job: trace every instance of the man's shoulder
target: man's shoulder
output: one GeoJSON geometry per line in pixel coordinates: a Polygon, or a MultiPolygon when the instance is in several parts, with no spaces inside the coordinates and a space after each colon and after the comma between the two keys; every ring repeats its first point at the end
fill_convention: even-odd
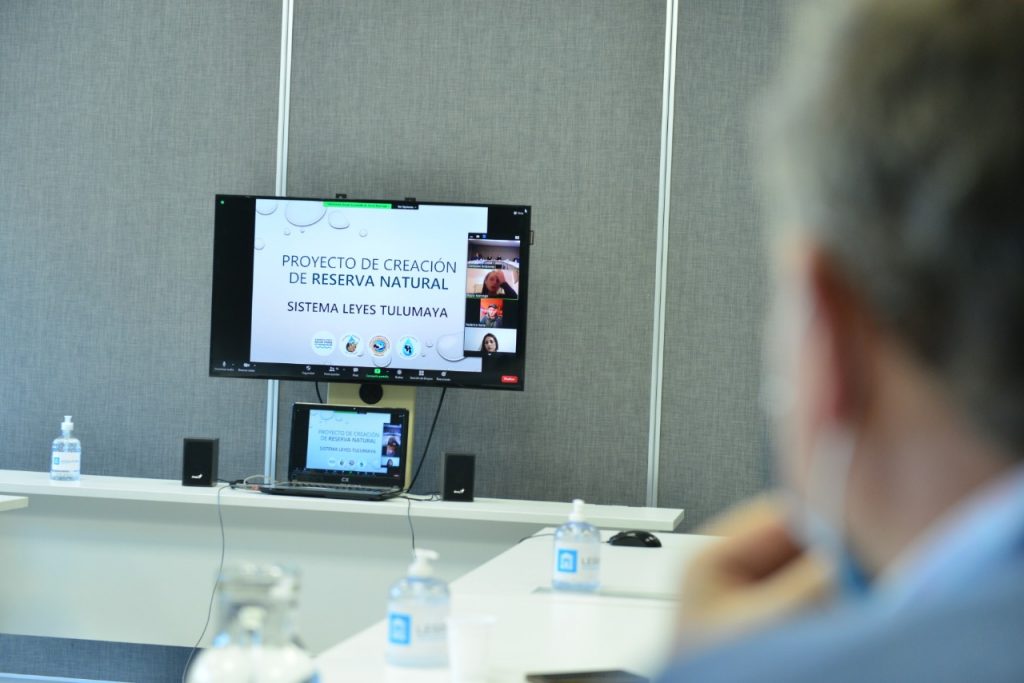
{"type": "Polygon", "coordinates": [[[791,683],[818,681],[959,681],[968,680],[981,682],[1024,681],[1024,649],[1020,645],[1020,634],[1024,632],[1024,563],[1018,562],[957,591],[892,610],[883,600],[867,600],[798,619],[675,662],[660,680],[664,683],[679,681],[784,681],[791,683]]]}

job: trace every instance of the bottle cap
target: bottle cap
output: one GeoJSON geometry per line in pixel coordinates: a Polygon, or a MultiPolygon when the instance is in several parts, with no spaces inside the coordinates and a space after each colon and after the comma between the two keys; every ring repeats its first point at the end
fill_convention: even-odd
{"type": "Polygon", "coordinates": [[[583,513],[584,501],[581,499],[574,499],[572,502],[573,507],[569,517],[569,521],[574,522],[581,522],[585,521],[584,511],[583,513]]]}
{"type": "Polygon", "coordinates": [[[425,578],[433,576],[433,566],[429,563],[438,559],[439,555],[436,551],[425,549],[416,549],[414,552],[414,562],[409,566],[408,573],[408,577],[425,578]]]}
{"type": "Polygon", "coordinates": [[[72,415],[66,415],[61,425],[61,431],[71,431],[74,426],[72,420],[72,415]]]}

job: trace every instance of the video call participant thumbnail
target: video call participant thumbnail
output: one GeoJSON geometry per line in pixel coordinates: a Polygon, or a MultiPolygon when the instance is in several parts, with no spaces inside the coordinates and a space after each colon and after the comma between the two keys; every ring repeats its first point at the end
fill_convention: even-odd
{"type": "Polygon", "coordinates": [[[486,327],[502,327],[503,314],[502,314],[504,301],[500,299],[480,299],[480,312],[479,323],[486,327]]]}
{"type": "Polygon", "coordinates": [[[467,269],[467,294],[486,297],[503,298],[518,298],[516,289],[518,278],[518,271],[514,269],[504,269],[476,268],[472,267],[467,269]]]}
{"type": "Polygon", "coordinates": [[[467,261],[470,266],[477,266],[484,265],[488,266],[501,265],[512,267],[518,266],[520,250],[518,242],[511,240],[470,239],[468,245],[467,261]]]}
{"type": "Polygon", "coordinates": [[[482,339],[480,351],[487,353],[495,353],[499,351],[499,344],[497,339],[494,334],[486,333],[482,339]]]}
{"type": "Polygon", "coordinates": [[[491,297],[485,298],[468,297],[466,301],[465,314],[466,327],[470,328],[475,327],[500,328],[511,330],[517,329],[519,324],[519,301],[515,299],[503,299],[491,297]]]}
{"type": "Polygon", "coordinates": [[[471,355],[476,354],[503,353],[515,353],[516,349],[517,333],[515,329],[478,327],[466,327],[465,335],[464,351],[471,355]]]}

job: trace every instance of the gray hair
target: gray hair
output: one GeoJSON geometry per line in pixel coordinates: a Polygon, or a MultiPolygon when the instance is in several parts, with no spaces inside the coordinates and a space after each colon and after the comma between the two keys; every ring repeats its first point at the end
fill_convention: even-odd
{"type": "Polygon", "coordinates": [[[985,432],[1024,454],[1024,2],[1017,0],[818,0],[802,15],[782,77],[765,108],[766,187],[775,221],[809,232],[835,260],[843,274],[877,317],[943,382],[985,432]]]}

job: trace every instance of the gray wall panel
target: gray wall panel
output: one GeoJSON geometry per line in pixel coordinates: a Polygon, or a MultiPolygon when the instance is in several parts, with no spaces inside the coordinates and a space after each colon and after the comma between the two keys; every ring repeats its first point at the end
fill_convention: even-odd
{"type": "MultiPolygon", "coordinates": [[[[273,191],[277,77],[280,12],[277,1],[209,2],[3,2],[0,7],[0,275],[2,338],[0,345],[0,432],[4,437],[0,468],[46,470],[49,444],[65,411],[73,414],[84,448],[84,473],[171,478],[180,476],[181,438],[188,435],[221,437],[222,476],[240,476],[262,469],[263,384],[207,378],[213,193],[273,191]]],[[[5,671],[139,681],[179,681],[185,656],[179,649],[2,636],[0,650],[5,671]]]]}
{"type": "Polygon", "coordinates": [[[767,303],[767,271],[762,238],[763,212],[755,186],[751,153],[751,109],[770,75],[776,58],[787,6],[782,0],[725,0],[720,2],[680,1],[668,277],[669,285],[659,481],[659,504],[686,508],[685,529],[692,529],[736,500],[764,488],[771,472],[765,423],[757,402],[761,367],[761,326],[767,303]]]}
{"type": "Polygon", "coordinates": [[[84,473],[174,478],[180,476],[181,438],[188,435],[221,437],[224,475],[237,476],[261,469],[263,423],[262,386],[207,378],[213,193],[273,191],[280,4],[274,0],[175,3],[71,2],[6,2],[0,5],[0,192],[1,316],[4,331],[0,362],[4,375],[0,429],[5,438],[0,468],[46,470],[49,444],[64,413],[72,413],[84,448],[84,473]]]}
{"type": "MultiPolygon", "coordinates": [[[[527,390],[521,394],[459,390],[448,393],[421,490],[436,486],[438,456],[447,449],[478,453],[479,495],[544,499],[583,497],[594,502],[643,504],[646,463],[650,346],[665,4],[656,1],[462,2],[436,0],[354,4],[324,0],[296,5],[288,189],[292,195],[325,196],[341,190],[354,197],[414,196],[438,200],[532,203],[537,240],[532,259],[527,390]]],[[[438,391],[420,390],[416,439],[422,449],[438,391]]]]}
{"type": "MultiPolygon", "coordinates": [[[[443,451],[477,452],[479,495],[642,504],[645,489],[665,4],[659,0],[397,0],[389,3],[306,0],[296,3],[288,190],[293,195],[414,196],[436,200],[532,203],[536,233],[529,332],[528,389],[523,393],[458,390],[449,393],[418,491],[434,490],[443,451]]],[[[206,377],[213,193],[274,193],[280,1],[7,1],[0,4],[0,321],[2,468],[43,470],[62,414],[72,412],[85,446],[84,473],[177,478],[182,436],[220,436],[223,477],[262,472],[265,383],[206,377]]],[[[787,0],[681,0],[660,479],[661,505],[687,508],[687,529],[767,482],[767,437],[756,402],[766,279],[747,137],[748,107],[772,66],[787,0]]],[[[285,458],[290,402],[316,399],[311,384],[282,383],[280,450],[285,458]]],[[[418,400],[417,450],[422,450],[440,391],[422,390],[418,400]]],[[[7,638],[0,645],[30,663],[48,645],[7,638]]],[[[174,675],[175,662],[153,667],[154,680],[174,675]]]]}

